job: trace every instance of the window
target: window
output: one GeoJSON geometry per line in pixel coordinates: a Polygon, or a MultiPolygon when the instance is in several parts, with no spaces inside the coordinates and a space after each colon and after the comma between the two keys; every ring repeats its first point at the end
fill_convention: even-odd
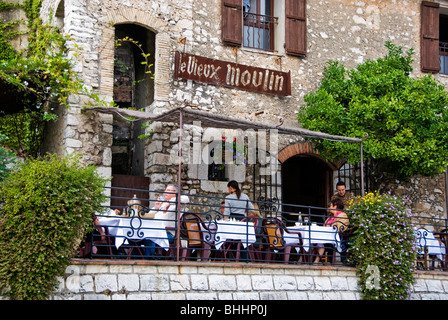
{"type": "Polygon", "coordinates": [[[214,159],[215,148],[219,148],[219,150],[217,150],[218,154],[221,154],[221,161],[217,161],[217,163],[216,164],[214,160],[208,167],[208,180],[217,181],[228,181],[228,178],[226,172],[226,168],[224,152],[223,153],[224,147],[218,146],[213,147],[210,152],[210,157],[214,159]]]}
{"type": "Polygon", "coordinates": [[[443,74],[448,74],[448,15],[442,15],[441,13],[440,17],[439,34],[439,40],[440,38],[439,44],[440,66],[440,73],[443,74]]]}
{"type": "Polygon", "coordinates": [[[208,165],[208,180],[219,181],[228,181],[230,177],[235,174],[236,167],[242,166],[245,173],[245,166],[247,163],[246,156],[247,158],[247,146],[245,146],[244,141],[238,141],[236,137],[233,137],[233,140],[223,136],[221,142],[217,141],[209,144],[210,156],[212,163],[208,165]]]}
{"type": "Polygon", "coordinates": [[[285,0],[281,1],[265,0],[222,0],[222,40],[225,44],[235,46],[242,46],[261,50],[274,51],[278,51],[284,47],[287,54],[301,56],[305,56],[307,44],[306,31],[306,0],[285,0]],[[279,43],[278,39],[283,39],[284,36],[284,42],[279,43]]]}
{"type": "Polygon", "coordinates": [[[273,0],[243,0],[243,20],[244,24],[243,29],[243,46],[246,47],[269,51],[274,51],[274,29],[277,23],[277,18],[273,16],[273,0]]]}
{"type": "Polygon", "coordinates": [[[421,70],[424,72],[430,72],[448,74],[448,8],[441,8],[439,3],[423,1],[421,5],[421,70]]]}

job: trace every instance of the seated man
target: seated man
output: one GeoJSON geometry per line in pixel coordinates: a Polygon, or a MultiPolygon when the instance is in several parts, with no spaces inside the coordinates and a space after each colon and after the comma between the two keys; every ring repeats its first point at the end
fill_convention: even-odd
{"type": "MultiPolygon", "coordinates": [[[[175,231],[177,219],[177,210],[176,212],[177,198],[176,196],[177,192],[177,188],[174,184],[170,184],[166,187],[164,196],[165,202],[159,197],[156,202],[154,207],[148,212],[141,215],[142,218],[149,219],[157,219],[162,221],[166,229],[167,227],[167,235],[170,243],[173,243],[173,241],[176,231],[175,231]]],[[[154,255],[156,248],[156,244],[149,238],[144,238],[145,253],[145,257],[149,257],[154,255]]],[[[184,210],[183,206],[190,201],[189,200],[188,196],[181,196],[181,211],[184,210]]]]}
{"type": "Polygon", "coordinates": [[[345,209],[346,208],[349,206],[350,201],[352,198],[352,197],[351,193],[346,191],[346,187],[345,182],[341,181],[339,181],[336,186],[336,188],[337,192],[332,196],[330,201],[331,203],[331,200],[338,199],[342,200],[345,209]]]}

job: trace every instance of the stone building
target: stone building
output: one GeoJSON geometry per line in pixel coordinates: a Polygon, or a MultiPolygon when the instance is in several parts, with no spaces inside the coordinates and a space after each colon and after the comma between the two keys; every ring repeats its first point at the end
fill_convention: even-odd
{"type": "MultiPolygon", "coordinates": [[[[415,49],[414,76],[430,71],[443,84],[448,84],[448,27],[448,1],[394,0],[188,0],[121,1],[108,0],[44,0],[42,10],[44,20],[54,13],[54,20],[82,50],[74,67],[87,86],[107,101],[115,100],[121,107],[130,107],[157,114],[188,104],[191,108],[251,121],[297,127],[296,113],[303,104],[303,96],[317,89],[327,60],[338,60],[351,69],[367,59],[375,59],[386,54],[385,42],[389,41],[406,49],[415,49]],[[139,41],[140,49],[130,42],[117,47],[114,40],[127,37],[139,41]],[[147,64],[142,64],[140,50],[150,54],[147,64]],[[147,65],[151,65],[152,76],[144,72],[147,65]]],[[[156,122],[142,125],[141,121],[125,121],[117,115],[81,111],[88,99],[83,96],[71,96],[71,109],[59,110],[60,120],[50,128],[51,138],[47,142],[47,150],[59,153],[81,152],[86,163],[97,165],[104,176],[113,176],[112,185],[123,185],[132,180],[132,185],[161,191],[168,182],[176,182],[177,166],[169,160],[177,142],[177,124],[156,122]],[[139,139],[143,133],[149,137],[139,139]]],[[[286,203],[326,206],[340,174],[347,180],[348,189],[360,189],[345,173],[353,175],[356,170],[342,164],[324,162],[303,137],[280,135],[278,139],[278,154],[267,163],[278,163],[278,173],[271,175],[259,176],[261,164],[228,164],[215,167],[205,163],[184,163],[182,173],[183,187],[185,193],[223,195],[227,192],[227,179],[237,179],[252,199],[278,199],[286,203]]],[[[430,180],[417,176],[405,183],[398,182],[394,188],[399,192],[410,194],[416,204],[414,210],[423,214],[446,216],[446,175],[430,180]]],[[[184,133],[193,142],[195,135],[203,137],[204,127],[188,126],[184,133]]],[[[233,137],[235,133],[219,131],[218,135],[233,137]]],[[[270,146],[268,132],[266,148],[270,146]]]]}

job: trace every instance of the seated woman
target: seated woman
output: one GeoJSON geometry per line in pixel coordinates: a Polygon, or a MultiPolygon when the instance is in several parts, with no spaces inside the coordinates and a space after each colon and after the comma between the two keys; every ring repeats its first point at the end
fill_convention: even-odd
{"type": "Polygon", "coordinates": [[[227,186],[230,194],[226,196],[225,200],[224,215],[224,219],[232,218],[238,220],[240,220],[246,217],[247,212],[255,211],[254,207],[248,196],[242,192],[237,181],[233,180],[228,182],[227,186]]]}
{"type": "MultiPolygon", "coordinates": [[[[346,214],[343,210],[344,208],[344,204],[342,200],[338,198],[331,200],[329,210],[330,217],[325,221],[324,226],[332,227],[334,228],[336,227],[339,233],[343,232],[348,228],[349,224],[349,220],[346,214]]],[[[318,263],[325,250],[324,244],[317,244],[317,254],[314,263],[318,263]]]]}
{"type": "Polygon", "coordinates": [[[337,227],[338,232],[342,233],[343,232],[349,227],[349,220],[345,212],[340,210],[344,210],[344,205],[342,200],[337,198],[330,201],[330,216],[325,222],[325,226],[337,227]]]}

